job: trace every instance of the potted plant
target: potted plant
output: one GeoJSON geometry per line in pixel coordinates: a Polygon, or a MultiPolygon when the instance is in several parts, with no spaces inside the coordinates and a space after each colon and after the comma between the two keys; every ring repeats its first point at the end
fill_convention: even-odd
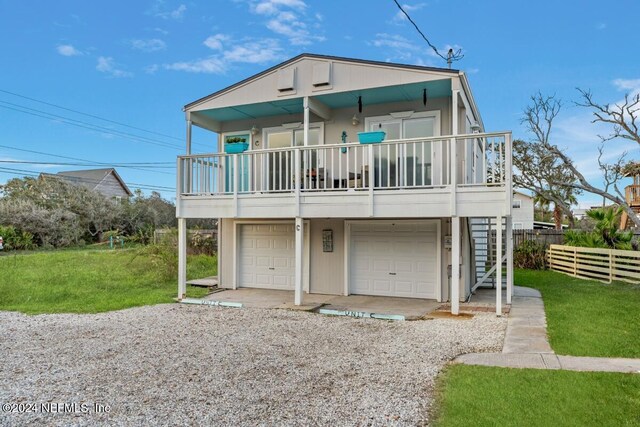
{"type": "Polygon", "coordinates": [[[237,136],[235,137],[229,137],[225,139],[225,143],[224,147],[225,149],[225,153],[230,154],[235,154],[244,152],[248,149],[249,145],[247,142],[247,138],[243,136],[237,136]]]}
{"type": "Polygon", "coordinates": [[[358,137],[361,144],[379,143],[383,141],[386,135],[385,131],[373,131],[369,132],[358,132],[358,137]]]}

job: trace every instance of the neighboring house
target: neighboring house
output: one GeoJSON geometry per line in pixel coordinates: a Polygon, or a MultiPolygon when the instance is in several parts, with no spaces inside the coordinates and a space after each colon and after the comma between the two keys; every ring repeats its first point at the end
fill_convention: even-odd
{"type": "Polygon", "coordinates": [[[114,168],[104,168],[102,169],[91,169],[71,171],[63,171],[56,174],[41,174],[41,176],[53,176],[64,180],[75,185],[79,185],[85,187],[90,190],[98,192],[109,198],[113,198],[119,201],[134,195],[114,168]]]}
{"type": "MultiPolygon", "coordinates": [[[[506,236],[510,236],[512,207],[511,133],[484,133],[483,123],[465,74],[457,70],[303,54],[185,106],[187,126],[186,155],[178,158],[177,216],[179,220],[179,299],[186,295],[186,218],[219,218],[219,284],[225,288],[253,287],[293,291],[294,304],[303,304],[305,293],[346,295],[353,294],[416,298],[450,302],[453,314],[479,282],[474,264],[475,236],[487,232],[491,220],[504,224],[506,236]],[[217,146],[211,144],[212,154],[190,155],[192,125],[217,134],[217,146]],[[387,135],[383,143],[359,144],[358,132],[383,131],[387,135]],[[228,154],[224,151],[247,149],[239,154],[228,154]]],[[[507,298],[510,303],[512,287],[511,239],[506,239],[507,298]]],[[[502,263],[494,263],[492,271],[502,275],[502,263]]],[[[501,293],[496,291],[497,311],[501,309],[501,293]]]]}
{"type": "Polygon", "coordinates": [[[585,209],[579,208],[572,211],[575,220],[581,220],[587,217],[587,211],[591,209],[585,209]]]}
{"type": "Polygon", "coordinates": [[[512,219],[513,229],[521,229],[530,230],[534,228],[534,202],[533,197],[518,191],[514,191],[513,202],[512,219]]]}

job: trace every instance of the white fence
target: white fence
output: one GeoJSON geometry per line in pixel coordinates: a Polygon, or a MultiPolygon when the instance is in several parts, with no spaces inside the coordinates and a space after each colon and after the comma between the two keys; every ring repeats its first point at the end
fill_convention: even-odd
{"type": "Polygon", "coordinates": [[[625,281],[633,283],[640,283],[640,251],[631,251],[608,249],[588,248],[558,245],[551,245],[547,252],[548,265],[553,270],[581,278],[592,279],[609,282],[616,280],[625,281]]]}

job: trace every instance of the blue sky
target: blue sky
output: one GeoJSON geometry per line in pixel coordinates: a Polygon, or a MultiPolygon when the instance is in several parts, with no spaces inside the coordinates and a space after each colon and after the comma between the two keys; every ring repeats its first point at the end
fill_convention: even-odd
{"type": "MultiPolygon", "coordinates": [[[[205,1],[167,0],[90,2],[86,1],[0,1],[0,160],[24,160],[42,162],[78,162],[3,147],[11,147],[106,163],[158,162],[152,170],[118,167],[126,182],[158,187],[166,198],[174,198],[175,176],[171,166],[182,149],[185,126],[181,106],[303,52],[444,67],[406,20],[401,18],[393,1],[230,0],[205,1]],[[76,111],[64,110],[26,98],[35,99],[76,111]]],[[[556,125],[556,142],[567,148],[586,175],[597,182],[597,134],[607,130],[590,123],[590,111],[572,104],[577,98],[576,87],[593,90],[596,100],[617,103],[628,92],[640,92],[640,61],[637,54],[637,19],[640,14],[639,1],[619,1],[613,6],[604,2],[431,0],[401,2],[436,46],[462,48],[465,57],[453,66],[467,72],[487,130],[512,130],[515,137],[527,137],[518,119],[531,94],[539,90],[562,98],[566,103],[556,125]]],[[[0,163],[0,184],[13,176],[5,168],[52,172],[79,167],[0,163]]],[[[639,148],[630,143],[610,142],[605,152],[614,159],[624,149],[638,159],[639,148]]],[[[195,141],[199,152],[211,151],[213,135],[197,131],[195,141]]],[[[596,196],[581,196],[582,204],[597,203],[596,196]]]]}

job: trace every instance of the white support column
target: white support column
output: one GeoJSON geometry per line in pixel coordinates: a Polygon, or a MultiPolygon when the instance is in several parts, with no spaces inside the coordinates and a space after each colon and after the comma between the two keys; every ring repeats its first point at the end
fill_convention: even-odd
{"type": "Polygon", "coordinates": [[[296,216],[295,223],[295,287],[294,304],[298,306],[303,304],[303,286],[304,282],[303,277],[304,247],[304,219],[296,216]]]}
{"type": "Polygon", "coordinates": [[[178,289],[178,299],[182,299],[186,297],[186,280],[187,276],[186,272],[187,262],[187,239],[186,218],[178,218],[178,289]]]}
{"type": "Polygon", "coordinates": [[[459,315],[460,283],[460,218],[456,216],[451,218],[452,243],[451,256],[451,291],[450,295],[451,305],[451,313],[455,315],[459,315]]]}
{"type": "Polygon", "coordinates": [[[304,116],[303,127],[303,135],[304,145],[305,147],[309,145],[308,143],[309,137],[309,125],[310,117],[309,98],[304,96],[303,101],[304,116]]]}
{"type": "Polygon", "coordinates": [[[191,153],[192,139],[192,122],[191,120],[187,120],[186,135],[186,155],[190,155],[191,153]]]}
{"type": "Polygon", "coordinates": [[[505,230],[506,238],[506,253],[507,257],[506,262],[507,275],[506,304],[512,304],[513,288],[513,242],[512,221],[512,217],[507,215],[506,220],[506,232],[505,230]]]}
{"type": "Polygon", "coordinates": [[[502,248],[502,216],[497,216],[496,219],[496,313],[499,317],[502,315],[502,259],[503,255],[502,248]]]}

